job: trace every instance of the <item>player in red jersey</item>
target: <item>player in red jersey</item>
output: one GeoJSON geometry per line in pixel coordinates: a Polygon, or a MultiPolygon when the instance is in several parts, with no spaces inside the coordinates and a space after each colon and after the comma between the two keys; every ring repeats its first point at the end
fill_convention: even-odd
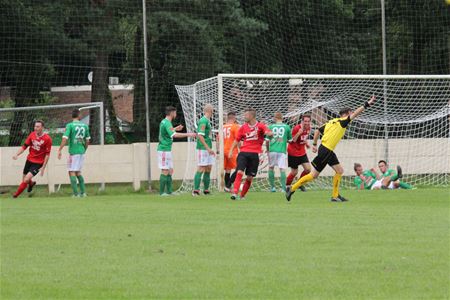
{"type": "Polygon", "coordinates": [[[28,192],[31,192],[36,183],[31,179],[39,173],[43,176],[50,156],[52,141],[49,135],[44,132],[44,125],[43,121],[39,120],[34,122],[34,130],[27,138],[24,144],[13,157],[15,161],[29,146],[29,153],[23,171],[23,179],[17,190],[12,197],[16,198],[28,187],[28,192]]]}
{"type": "Polygon", "coordinates": [[[259,155],[262,151],[262,147],[266,136],[274,136],[271,130],[263,123],[258,122],[256,119],[256,111],[251,108],[245,110],[244,120],[245,118],[245,124],[241,126],[237,134],[236,139],[233,143],[229,151],[229,158],[233,158],[233,150],[242,140],[242,144],[237,159],[237,173],[231,198],[231,199],[235,201],[239,190],[244,172],[245,170],[246,180],[240,195],[241,200],[243,200],[251,185],[253,178],[257,174],[259,163],[259,155]]]}
{"type": "MultiPolygon", "coordinates": [[[[301,123],[295,126],[292,131],[292,135],[293,139],[288,145],[288,165],[291,170],[287,178],[286,183],[287,188],[289,188],[292,182],[298,173],[298,169],[299,165],[302,165],[303,171],[300,176],[300,178],[307,174],[311,171],[311,165],[307,156],[306,152],[306,148],[310,147],[307,141],[310,134],[311,126],[310,128],[311,120],[311,115],[303,115],[301,123]]],[[[305,191],[305,188],[300,187],[302,191],[305,191]]]]}

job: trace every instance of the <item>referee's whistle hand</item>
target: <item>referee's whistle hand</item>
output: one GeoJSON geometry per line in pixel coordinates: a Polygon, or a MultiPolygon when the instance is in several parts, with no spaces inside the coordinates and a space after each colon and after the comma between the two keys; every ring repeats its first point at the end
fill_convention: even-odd
{"type": "Polygon", "coordinates": [[[312,145],[314,146],[312,146],[312,151],[313,153],[317,153],[317,146],[312,145]]]}

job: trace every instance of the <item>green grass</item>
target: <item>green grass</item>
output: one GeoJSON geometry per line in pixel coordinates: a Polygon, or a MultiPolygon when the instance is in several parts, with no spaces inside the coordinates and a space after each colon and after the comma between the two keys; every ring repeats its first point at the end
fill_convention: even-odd
{"type": "Polygon", "coordinates": [[[447,189],[420,189],[411,191],[344,192],[353,201],[346,203],[329,203],[329,191],[296,193],[291,204],[286,203],[281,194],[250,193],[246,202],[231,202],[224,194],[194,198],[186,195],[163,198],[155,195],[136,194],[95,196],[85,199],[72,199],[68,197],[1,199],[1,299],[62,298],[66,299],[175,298],[276,298],[281,299],[294,298],[349,299],[372,298],[409,299],[413,298],[444,299],[449,297],[450,260],[449,211],[449,193],[447,189]]]}

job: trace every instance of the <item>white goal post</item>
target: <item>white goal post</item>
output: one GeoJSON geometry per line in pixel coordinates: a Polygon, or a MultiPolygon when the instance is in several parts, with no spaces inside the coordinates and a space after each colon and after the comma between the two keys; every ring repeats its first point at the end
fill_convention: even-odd
{"type": "MultiPolygon", "coordinates": [[[[176,87],[183,109],[187,130],[192,131],[196,129],[196,123],[202,114],[202,107],[209,102],[216,110],[212,119],[213,129],[218,133],[214,138],[221,142],[226,113],[234,110],[238,115],[238,121],[242,123],[242,113],[246,107],[256,108],[259,120],[269,124],[273,122],[273,114],[278,111],[282,113],[287,124],[291,126],[297,124],[301,115],[308,114],[312,115],[313,129],[317,128],[330,118],[336,117],[339,110],[344,107],[356,108],[361,105],[373,95],[377,96],[377,103],[352,123],[343,139],[335,150],[345,170],[343,187],[353,188],[353,163],[361,163],[365,169],[376,168],[378,160],[386,160],[393,167],[398,164],[403,167],[405,175],[404,180],[414,185],[448,185],[450,166],[449,110],[450,104],[450,75],[293,75],[259,74],[221,74],[189,85],[176,87]]],[[[181,190],[192,190],[192,177],[196,167],[194,142],[190,140],[188,149],[189,157],[181,190]]],[[[268,190],[267,171],[267,155],[262,153],[257,179],[253,189],[268,190]]],[[[214,172],[217,186],[221,188],[223,172],[223,143],[217,143],[218,157],[214,172]]],[[[328,176],[332,175],[331,169],[326,168],[321,179],[314,182],[311,188],[327,188],[331,186],[328,176]]],[[[310,161],[314,158],[314,154],[307,152],[310,161]]]]}

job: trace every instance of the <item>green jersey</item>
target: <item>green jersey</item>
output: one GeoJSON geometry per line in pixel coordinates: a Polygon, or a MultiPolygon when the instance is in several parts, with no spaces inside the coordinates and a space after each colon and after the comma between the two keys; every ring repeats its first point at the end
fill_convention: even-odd
{"type": "MultiPolygon", "coordinates": [[[[209,119],[205,116],[203,116],[198,122],[197,132],[198,134],[203,136],[205,140],[205,141],[209,148],[212,148],[211,129],[211,124],[209,119]]],[[[197,145],[196,149],[202,150],[206,150],[206,149],[199,139],[197,139],[197,145]]]]}
{"type": "Polygon", "coordinates": [[[380,176],[385,177],[392,176],[396,175],[396,171],[392,169],[388,169],[388,170],[380,176]]]}
{"type": "Polygon", "coordinates": [[[371,189],[372,185],[376,182],[377,178],[376,179],[376,174],[369,170],[365,170],[362,174],[366,179],[364,180],[358,176],[357,175],[354,179],[354,183],[356,186],[359,190],[362,183],[364,184],[364,189],[371,189]]]}
{"type": "Polygon", "coordinates": [[[173,138],[174,134],[176,133],[171,121],[166,118],[165,118],[160,122],[159,131],[159,141],[157,149],[157,151],[163,151],[167,152],[172,150],[173,138]]]}
{"type": "Polygon", "coordinates": [[[273,132],[273,136],[266,139],[270,141],[269,146],[269,152],[286,153],[287,149],[287,146],[288,142],[292,140],[292,134],[290,126],[286,124],[282,123],[276,123],[269,126],[269,129],[273,132]]]}
{"type": "Polygon", "coordinates": [[[88,125],[85,124],[75,119],[73,122],[67,124],[65,132],[63,138],[68,139],[69,151],[69,155],[84,154],[86,151],[86,142],[91,138],[88,125]]]}

